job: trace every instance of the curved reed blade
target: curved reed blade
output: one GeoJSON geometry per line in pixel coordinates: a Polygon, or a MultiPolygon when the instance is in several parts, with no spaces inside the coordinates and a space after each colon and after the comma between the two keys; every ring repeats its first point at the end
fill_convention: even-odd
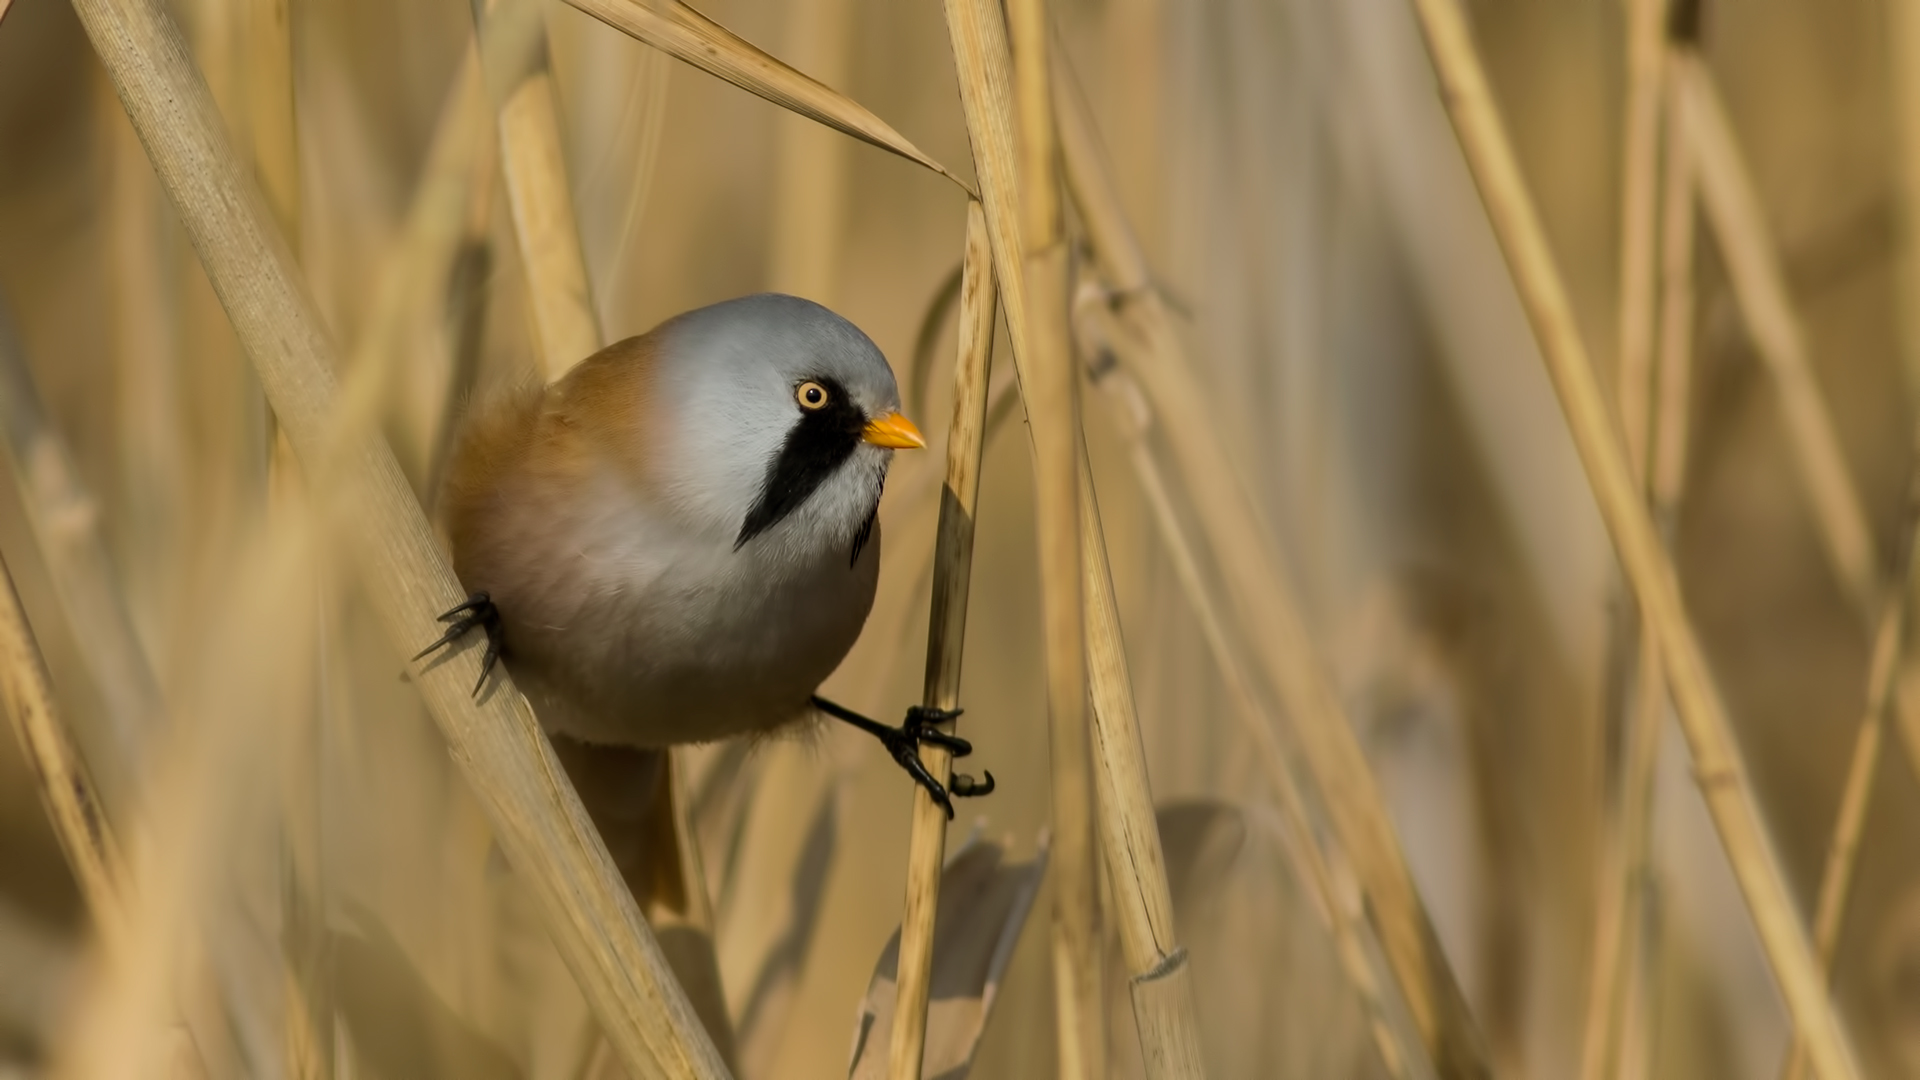
{"type": "MultiPolygon", "coordinates": [[[[1030,862],[1008,863],[1000,843],[975,843],[960,850],[939,875],[939,907],[948,913],[932,942],[931,974],[942,993],[926,1017],[924,1074],[944,1080],[965,1080],[1017,942],[1045,875],[1049,855],[1044,843],[1030,862]]],[[[903,1074],[888,1071],[888,1048],[897,1029],[897,975],[902,933],[897,929],[879,958],[857,1021],[850,1080],[897,1080],[903,1074]]]]}
{"type": "Polygon", "coordinates": [[[972,187],[910,142],[869,110],[834,90],[801,73],[686,4],[673,0],[647,5],[635,0],[567,0],[571,5],[614,28],[773,103],[928,168],[973,194],[972,187]]]}

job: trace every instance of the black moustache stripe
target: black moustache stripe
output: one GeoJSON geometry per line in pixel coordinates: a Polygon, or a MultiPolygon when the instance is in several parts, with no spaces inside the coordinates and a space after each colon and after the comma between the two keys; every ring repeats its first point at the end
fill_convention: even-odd
{"type": "Polygon", "coordinates": [[[819,410],[800,410],[800,418],[789,433],[778,455],[771,461],[756,502],[746,516],[734,546],[736,550],[795,512],[833,473],[846,463],[860,444],[868,417],[853,403],[840,383],[828,377],[814,378],[829,392],[829,405],[819,410]]]}

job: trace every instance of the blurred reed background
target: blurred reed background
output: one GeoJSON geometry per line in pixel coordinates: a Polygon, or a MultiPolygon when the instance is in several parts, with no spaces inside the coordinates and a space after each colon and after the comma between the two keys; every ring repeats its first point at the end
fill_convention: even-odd
{"type": "MultiPolygon", "coordinates": [[[[1084,99],[1150,280],[1116,281],[1109,252],[1076,247],[1076,344],[1090,371],[1084,424],[1207,1074],[1214,1077],[1474,1076],[1428,1055],[1336,816],[1352,792],[1320,789],[1262,655],[1275,645],[1229,601],[1245,590],[1177,457],[1196,431],[1146,407],[1116,319],[1133,287],[1155,293],[1202,387],[1203,423],[1274,530],[1320,668],[1352,723],[1494,1072],[1512,1077],[1777,1077],[1794,1028],[1639,638],[1639,619],[1407,0],[1052,0],[1067,95],[1084,99]],[[1634,876],[1636,785],[1651,785],[1649,857],[1634,876]]],[[[603,1077],[620,1070],[374,612],[367,587],[308,511],[248,360],[68,0],[0,0],[0,418],[16,483],[0,485],[0,549],[135,885],[113,930],[90,916],[17,740],[0,740],[0,1076],[603,1077]],[[170,1018],[139,1056],[98,1045],[142,1007],[170,1018]],[[107,964],[101,940],[134,935],[107,964]]],[[[1746,0],[1741,4],[1472,0],[1463,7],[1615,420],[1643,474],[1795,907],[1813,921],[1850,773],[1857,872],[1829,932],[1835,1000],[1863,1076],[1920,1075],[1920,714],[1902,706],[1920,685],[1900,624],[1920,361],[1920,83],[1917,0],[1746,0]]],[[[344,360],[424,500],[451,421],[471,394],[538,369],[542,347],[488,107],[467,82],[475,14],[462,0],[170,0],[240,153],[251,162],[344,360]]],[[[894,362],[912,417],[942,445],[956,332],[939,299],[960,262],[968,199],[935,173],[791,114],[555,2],[541,7],[590,306],[610,342],[692,307],[768,288],[821,300],[864,328],[894,362]]],[[[912,815],[908,783],[869,738],[839,728],[681,757],[684,809],[700,851],[736,1074],[755,1080],[840,1076],[900,910],[912,815]]],[[[996,913],[968,940],[993,991],[933,989],[978,1077],[1047,1076],[1057,1061],[1047,920],[1053,883],[1031,896],[1052,812],[1033,465],[1018,404],[987,437],[962,687],[965,732],[1000,785],[951,827],[1004,847],[969,856],[955,897],[996,913]]],[[[710,0],[706,15],[868,108],[962,177],[975,174],[945,22],[933,0],[710,0]]],[[[918,701],[941,454],[895,463],[881,593],[862,641],[823,692],[876,717],[918,701]]],[[[1143,1077],[1118,931],[1108,922],[1106,1073],[1143,1077]]]]}

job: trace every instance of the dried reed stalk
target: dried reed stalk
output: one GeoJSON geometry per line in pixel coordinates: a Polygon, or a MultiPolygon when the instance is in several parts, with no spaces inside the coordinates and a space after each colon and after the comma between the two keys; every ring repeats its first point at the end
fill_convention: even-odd
{"type": "Polygon", "coordinates": [[[1205,1076],[1195,1016],[1188,953],[1175,940],[1173,907],[1101,522],[1091,476],[1081,461],[1080,497],[1087,632],[1087,666],[1093,735],[1097,816],[1115,921],[1118,927],[1145,1074],[1151,1080],[1180,1080],[1205,1076]]]}
{"type": "Polygon", "coordinates": [[[1887,5],[1889,58],[1887,68],[1893,83],[1898,193],[1898,279],[1903,301],[1895,306],[1900,313],[1900,342],[1909,393],[1920,399],[1920,0],[1895,0],[1887,5]]]}
{"type": "Polygon", "coordinates": [[[1872,613],[1877,602],[1879,564],[1866,515],[1812,367],[1804,331],[1794,311],[1784,271],[1761,204],[1714,83],[1697,54],[1680,52],[1673,75],[1687,105],[1699,197],[1724,257],[1735,297],[1750,335],[1774,382],[1804,490],[1811,503],[1821,540],[1845,594],[1857,611],[1872,613]]]}
{"type": "MultiPolygon", "coordinates": [[[[1901,671],[1911,587],[1920,543],[1920,457],[1917,453],[1910,470],[1900,567],[1887,587],[1873,644],[1865,708],[1857,735],[1817,897],[1813,926],[1815,946],[1822,969],[1830,977],[1841,930],[1844,923],[1861,841],[1878,775],[1888,707],[1901,671]]],[[[1795,1031],[1781,1071],[1785,1080],[1805,1080],[1808,1062],[1804,1037],[1795,1031]]]]}
{"type": "MultiPolygon", "coordinates": [[[[566,167],[545,34],[541,30],[522,46],[523,51],[485,72],[497,112],[501,166],[525,273],[539,366],[547,382],[555,381],[574,365],[600,349],[601,335],[590,289],[566,167]]],[[[484,6],[476,0],[476,16],[485,37],[493,15],[518,0],[485,0],[484,6]]]]}
{"type": "MultiPolygon", "coordinates": [[[[1847,470],[1832,419],[1812,373],[1803,330],[1794,311],[1784,271],[1749,172],[1711,76],[1697,54],[1677,50],[1674,75],[1688,113],[1700,196],[1726,261],[1736,297],[1750,333],[1776,385],[1802,483],[1806,489],[1829,561],[1846,597],[1870,637],[1877,633],[1880,586],[1876,569],[1881,565],[1854,480],[1847,470]]],[[[1920,776],[1920,685],[1898,679],[1894,689],[1900,731],[1911,769],[1920,776]]]]}
{"type": "MultiPolygon", "coordinates": [[[[289,719],[289,746],[282,763],[281,944],[287,962],[283,970],[283,1057],[287,1075],[295,1080],[330,1080],[334,1070],[334,1009],[325,906],[322,848],[320,692],[317,683],[310,681],[307,693],[298,696],[289,719]]],[[[301,212],[292,41],[288,0],[250,0],[230,7],[226,15],[237,23],[235,38],[245,43],[241,61],[246,138],[262,192],[291,251],[299,252],[301,212]]],[[[267,512],[284,513],[289,504],[304,505],[307,496],[290,443],[277,426],[267,452],[267,512]]],[[[305,568],[316,589],[320,587],[318,565],[305,568]]],[[[314,648],[323,650],[323,635],[315,633],[314,648]]]]}
{"type": "MultiPolygon", "coordinates": [[[[939,510],[923,703],[928,709],[951,710],[958,705],[982,455],[984,450],[996,297],[985,214],[977,200],[968,202],[952,417],[947,444],[946,478],[939,510]]],[[[924,1060],[928,998],[931,984],[935,924],[948,823],[947,812],[918,784],[914,789],[907,883],[901,927],[888,1075],[896,1080],[919,1080],[924,1060]]],[[[920,748],[920,759],[932,776],[946,782],[952,759],[946,748],[929,744],[920,748]]]]}
{"type": "Polygon", "coordinates": [[[1024,384],[1026,355],[1030,351],[1024,264],[1021,259],[1021,198],[1014,148],[1011,58],[999,4],[988,0],[942,0],[962,105],[992,248],[1001,306],[1006,320],[1017,370],[1024,384]]]}
{"type": "Polygon", "coordinates": [[[1066,250],[1061,231],[1049,95],[1032,77],[1046,78],[1045,16],[1024,6],[1009,13],[1027,37],[1022,113],[1022,151],[1016,168],[1012,57],[998,4],[990,0],[945,0],[944,6],[964,113],[1022,394],[1027,403],[1036,474],[1053,765],[1054,965],[1060,1075],[1069,1078],[1104,1075],[1104,1051],[1095,929],[1098,902],[1085,713],[1077,507],[1078,389],[1067,344],[1066,250]]]}
{"type": "Polygon", "coordinates": [[[1012,0],[1007,9],[1017,133],[1021,260],[1026,277],[1006,283],[1008,291],[1024,286],[1029,333],[1016,343],[1016,365],[1028,414],[1034,461],[1050,739],[1054,844],[1053,962],[1060,1075],[1068,1078],[1106,1075],[1097,855],[1093,842],[1094,792],[1091,776],[1080,481],[1081,432],[1078,375],[1069,336],[1069,252],[1065,237],[1051,88],[1050,36],[1045,0],[1012,0]]]}
{"type": "Polygon", "coordinates": [[[1633,475],[1643,478],[1647,473],[1655,328],[1658,205],[1660,190],[1660,117],[1663,94],[1665,0],[1626,0],[1628,86],[1623,144],[1623,177],[1617,390],[1622,426],[1633,475]]]}
{"type": "MultiPolygon", "coordinates": [[[[1623,153],[1621,269],[1616,397],[1631,473],[1642,486],[1647,482],[1653,435],[1653,378],[1658,270],[1658,214],[1661,191],[1660,147],[1665,57],[1665,0],[1626,0],[1627,92],[1623,153]]],[[[1626,853],[1642,806],[1624,799],[1626,777],[1637,757],[1643,719],[1651,717],[1655,737],[1665,706],[1665,688],[1659,674],[1657,649],[1650,631],[1640,626],[1615,635],[1618,647],[1637,649],[1633,690],[1618,754],[1606,755],[1610,764],[1599,899],[1581,1057],[1582,1080],[1610,1080],[1616,1074],[1619,1045],[1618,1028],[1628,957],[1624,939],[1629,907],[1639,902],[1626,853]]],[[[1629,605],[1616,608],[1616,619],[1640,621],[1629,605]]],[[[1624,671],[1623,662],[1609,666],[1624,671]]]]}
{"type": "MultiPolygon", "coordinates": [[[[462,597],[391,454],[376,438],[352,434],[331,454],[335,351],[252,182],[226,141],[212,98],[157,0],[76,0],[75,8],[115,85],[296,450],[309,466],[338,463],[316,490],[353,501],[355,528],[346,530],[382,622],[402,655],[435,636],[436,616],[462,597]]],[[[478,651],[467,646],[445,661],[413,666],[413,678],[481,801],[510,861],[530,884],[556,944],[631,1074],[715,1077],[726,1075],[717,1054],[678,988],[522,697],[502,674],[482,700],[469,696],[478,674],[478,651]]]]}
{"type": "MultiPolygon", "coordinates": [[[[497,165],[489,156],[493,123],[484,89],[479,50],[470,47],[442,102],[422,168],[396,239],[376,269],[368,307],[346,364],[349,372],[365,373],[384,401],[398,406],[406,392],[402,378],[409,364],[423,362],[412,353],[418,346],[409,329],[423,312],[436,312],[439,299],[459,284],[463,256],[487,224],[475,221],[474,206],[490,198],[490,180],[497,165]]],[[[424,413],[436,427],[423,430],[420,410],[409,410],[403,460],[412,459],[414,476],[431,477],[451,435],[450,397],[458,380],[450,377],[439,408],[424,413]]],[[[494,20],[492,42],[500,48],[535,31],[530,18],[538,9],[518,3],[494,20]]]]}
{"type": "Polygon", "coordinates": [[[246,81],[246,128],[257,175],[263,193],[291,247],[299,249],[300,175],[295,107],[292,32],[288,0],[247,0],[235,10],[244,26],[246,81]]]}
{"type": "MultiPolygon", "coordinates": [[[[1638,999],[1645,985],[1645,912],[1653,897],[1648,887],[1655,770],[1668,701],[1658,642],[1651,629],[1641,626],[1635,691],[1624,742],[1616,840],[1619,905],[1615,929],[1603,924],[1596,940],[1596,970],[1583,1053],[1585,1076],[1606,1078],[1633,1073],[1640,1063],[1628,1061],[1630,1022],[1646,1011],[1638,999]]],[[[1694,183],[1683,108],[1669,78],[1663,94],[1667,125],[1661,196],[1660,305],[1653,416],[1649,436],[1650,504],[1656,524],[1669,539],[1685,481],[1692,358],[1693,308],[1694,183]]]]}
{"type": "Polygon", "coordinates": [[[1287,716],[1309,771],[1326,804],[1333,832],[1352,867],[1426,1053],[1442,1078],[1490,1075],[1489,1055],[1407,868],[1389,813],[1339,699],[1319,663],[1273,541],[1221,441],[1194,372],[1177,338],[1094,140],[1091,118],[1073,93],[1064,88],[1058,96],[1069,187],[1101,273],[1116,294],[1116,320],[1142,347],[1119,354],[1151,403],[1204,528],[1202,532],[1223,575],[1236,585],[1231,594],[1244,633],[1265,660],[1260,671],[1287,716]]]}
{"type": "MultiPolygon", "coordinates": [[[[779,116],[775,135],[776,153],[775,177],[772,185],[773,223],[769,240],[768,283],[774,291],[803,296],[832,307],[846,233],[850,144],[836,133],[797,114],[779,116]]],[[[845,82],[854,27],[852,0],[798,0],[786,5],[787,30],[784,45],[789,58],[831,85],[845,82]]]]}
{"type": "Polygon", "coordinates": [[[143,752],[165,725],[165,709],[158,685],[121,594],[111,558],[99,530],[96,499],[83,485],[67,444],[49,418],[21,346],[5,313],[0,311],[0,428],[18,472],[23,505],[62,609],[78,640],[87,643],[81,654],[104,705],[107,730],[102,741],[80,738],[111,813],[123,812],[118,800],[129,798],[143,752]]]}
{"type": "MultiPolygon", "coordinates": [[[[499,143],[516,233],[525,264],[535,317],[542,375],[550,384],[603,345],[572,204],[544,35],[536,31],[529,40],[502,47],[525,49],[523,81],[501,93],[501,69],[489,71],[496,99],[506,99],[499,111],[499,143]]],[[[657,939],[672,941],[665,954],[724,1063],[732,1068],[734,1040],[719,982],[712,913],[695,839],[688,829],[673,765],[669,760],[650,821],[642,823],[650,863],[635,899],[651,922],[657,939]]],[[[451,254],[460,233],[451,227],[460,213],[464,232],[474,232],[473,207],[447,199],[441,209],[440,244],[422,245],[429,254],[451,254]]],[[[524,4],[521,19],[537,19],[537,5],[524,4]]],[[[450,161],[448,171],[459,179],[458,165],[450,161]]],[[[591,757],[594,751],[583,747],[579,756],[591,757]]]]}
{"type": "Polygon", "coordinates": [[[972,195],[972,188],[863,107],[768,54],[679,0],[569,0],[569,4],[614,28],[769,101],[877,147],[911,160],[949,179],[972,195]]]}
{"type": "MultiPolygon", "coordinates": [[[[1281,811],[1281,821],[1291,839],[1286,848],[1298,878],[1307,885],[1335,940],[1339,960],[1361,1002],[1387,1074],[1399,1080],[1407,1077],[1412,1043],[1383,992],[1381,974],[1374,969],[1372,931],[1341,902],[1302,794],[1287,765],[1286,754],[1240,656],[1229,641],[1221,608],[1200,567],[1198,549],[1174,504],[1167,481],[1148,437],[1154,422],[1146,398],[1126,368],[1102,364],[1097,357],[1088,363],[1095,386],[1103,391],[1115,424],[1127,441],[1134,473],[1178,582],[1193,611],[1241,725],[1281,811]]],[[[1086,351],[1097,341],[1116,350],[1141,350],[1143,341],[1111,332],[1118,327],[1094,328],[1088,319],[1076,321],[1077,338],[1086,351]]],[[[1106,311],[1106,294],[1090,284],[1081,286],[1088,301],[1076,303],[1076,312],[1106,311]]],[[[1129,366],[1151,360],[1135,356],[1129,366]]]]}
{"type": "Polygon", "coordinates": [[[0,557],[0,696],[26,760],[32,766],[40,797],[98,933],[111,949],[120,934],[126,870],[85,761],[60,715],[47,669],[4,559],[0,557]]]}
{"type": "Polygon", "coordinates": [[[1806,1035],[1812,1059],[1824,1080],[1844,1080],[1858,1075],[1853,1054],[1829,1000],[1809,942],[1762,821],[1716,687],[1685,614],[1674,571],[1633,482],[1572,313],[1572,308],[1456,0],[1415,0],[1445,104],[1534,329],[1578,451],[1627,578],[1660,645],[1669,683],[1694,759],[1696,777],[1793,1018],[1806,1035]]]}

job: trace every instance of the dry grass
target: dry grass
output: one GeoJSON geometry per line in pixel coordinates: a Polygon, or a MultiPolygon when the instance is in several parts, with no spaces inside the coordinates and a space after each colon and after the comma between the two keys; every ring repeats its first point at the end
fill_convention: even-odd
{"type": "Polygon", "coordinates": [[[1311,1077],[1904,1075],[1920,1067],[1920,1025],[1905,987],[1920,950],[1920,879],[1911,866],[1920,692],[1907,619],[1916,356],[1920,10],[1909,0],[1801,5],[1535,5],[1516,0],[1242,4],[681,0],[0,1],[0,440],[17,482],[0,486],[0,691],[17,737],[0,741],[0,1076],[619,1077],[1311,1077]],[[909,413],[949,455],[900,455],[883,511],[882,584],[863,639],[822,692],[874,716],[951,703],[999,789],[949,822],[870,741],[844,730],[680,750],[644,805],[632,756],[544,737],[508,679],[473,701],[476,649],[399,673],[457,591],[429,527],[436,479],[466,401],[499,381],[560,374],[595,348],[693,306],[772,287],[845,312],[893,358],[909,413]]]}

